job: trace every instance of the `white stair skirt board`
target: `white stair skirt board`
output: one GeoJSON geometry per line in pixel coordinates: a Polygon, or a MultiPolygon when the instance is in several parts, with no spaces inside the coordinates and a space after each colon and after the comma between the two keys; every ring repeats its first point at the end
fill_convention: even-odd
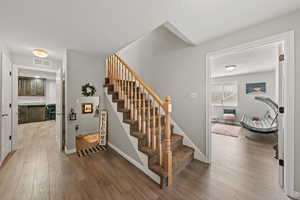
{"type": "Polygon", "coordinates": [[[66,146],[65,149],[65,153],[67,154],[71,154],[76,153],[76,148],[70,149],[69,150],[66,146]]]}
{"type": "Polygon", "coordinates": [[[174,129],[176,133],[182,136],[183,136],[183,144],[192,148],[195,150],[194,153],[194,159],[198,160],[202,162],[208,163],[208,159],[207,158],[194,143],[184,132],[176,122],[172,119],[171,119],[173,126],[174,124],[174,129]]]}
{"type": "Polygon", "coordinates": [[[130,135],[130,125],[123,123],[123,114],[118,112],[117,109],[117,104],[112,102],[112,96],[108,95],[108,87],[104,89],[105,96],[110,103],[122,126],[131,144],[139,157],[140,160],[142,164],[133,159],[111,143],[109,143],[109,146],[117,152],[132,164],[141,170],[148,176],[157,183],[160,184],[160,177],[156,174],[149,170],[148,165],[148,156],[138,150],[138,139],[130,135]]]}

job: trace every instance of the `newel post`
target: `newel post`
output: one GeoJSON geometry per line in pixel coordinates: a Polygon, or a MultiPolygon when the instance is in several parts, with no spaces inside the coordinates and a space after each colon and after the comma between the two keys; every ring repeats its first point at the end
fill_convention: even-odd
{"type": "Polygon", "coordinates": [[[164,109],[165,113],[165,135],[164,140],[165,146],[164,150],[163,163],[164,168],[167,172],[168,174],[168,185],[172,184],[173,177],[171,176],[173,175],[172,170],[172,159],[171,140],[171,113],[172,109],[171,98],[172,97],[169,96],[165,97],[164,109]]]}

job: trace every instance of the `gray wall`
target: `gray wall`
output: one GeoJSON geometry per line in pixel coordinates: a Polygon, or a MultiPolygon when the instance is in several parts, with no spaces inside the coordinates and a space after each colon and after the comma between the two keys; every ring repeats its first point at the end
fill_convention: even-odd
{"type": "MultiPolygon", "coordinates": [[[[203,69],[199,66],[193,65],[197,63],[196,61],[189,63],[190,54],[194,49],[178,38],[164,27],[160,27],[136,42],[132,44],[118,53],[130,66],[136,70],[139,74],[161,98],[168,96],[172,96],[173,105],[172,116],[173,118],[178,124],[200,149],[203,152],[205,152],[205,140],[201,139],[204,137],[205,129],[205,122],[203,116],[204,110],[205,96],[199,94],[205,94],[205,87],[204,83],[205,77],[203,73],[203,69]],[[193,99],[191,94],[197,92],[197,97],[193,99]]],[[[200,59],[198,55],[196,59],[200,59]]]]}
{"type": "Polygon", "coordinates": [[[100,124],[99,117],[99,112],[96,111],[96,106],[100,105],[99,104],[99,96],[94,96],[92,97],[79,97],[78,101],[76,105],[76,108],[74,108],[77,114],[77,119],[79,127],[78,132],[77,130],[76,136],[83,135],[87,135],[87,134],[99,132],[99,122],[100,124]],[[81,104],[83,103],[93,103],[94,107],[93,112],[94,113],[82,114],[82,109],[81,104]]]}
{"type": "MultiPolygon", "coordinates": [[[[80,102],[80,97],[82,97],[81,90],[81,86],[87,83],[89,83],[95,86],[97,90],[95,96],[100,96],[103,90],[102,86],[104,82],[104,59],[99,58],[83,54],[83,53],[71,50],[67,50],[67,57],[66,63],[67,63],[65,75],[66,93],[66,116],[70,113],[71,108],[74,108],[76,113],[80,113],[81,112],[79,104],[80,102]]],[[[75,121],[69,121],[67,118],[66,125],[66,146],[68,150],[75,149],[75,137],[76,135],[75,126],[78,125],[84,130],[88,130],[88,127],[84,127],[92,125],[89,123],[85,123],[87,119],[83,121],[79,118],[75,121]]],[[[95,119],[93,115],[90,115],[92,122],[98,124],[98,118],[95,119]]]]}
{"type": "Polygon", "coordinates": [[[229,108],[236,109],[237,115],[237,120],[239,121],[245,112],[248,116],[257,117],[263,117],[268,110],[267,106],[261,102],[254,100],[254,96],[264,96],[269,97],[275,101],[275,92],[276,88],[275,79],[275,71],[271,71],[267,72],[264,72],[248,74],[215,78],[212,79],[212,83],[236,82],[238,86],[238,107],[218,106],[213,106],[212,116],[217,116],[222,119],[223,113],[223,108],[229,108]],[[255,83],[257,82],[266,82],[266,93],[254,95],[252,94],[246,94],[246,83],[255,83]]]}
{"type": "MultiPolygon", "coordinates": [[[[133,55],[128,53],[134,45],[129,46],[126,50],[120,51],[119,54],[129,65],[135,68],[142,68],[138,71],[145,71],[146,80],[161,96],[172,95],[174,107],[173,117],[177,122],[185,131],[201,150],[205,154],[205,77],[206,53],[252,41],[291,30],[295,30],[296,66],[300,64],[299,50],[300,52],[300,12],[298,12],[254,26],[242,30],[228,35],[221,38],[206,42],[194,47],[189,47],[166,30],[160,28],[144,38],[150,42],[143,41],[143,39],[139,41],[140,43],[134,51],[138,53],[133,55]],[[142,61],[136,62],[138,55],[149,55],[142,61]],[[142,64],[137,66],[138,62],[142,64]]],[[[300,105],[296,103],[295,128],[295,154],[300,156],[300,135],[296,133],[300,132],[300,105]]],[[[300,170],[295,170],[295,182],[297,191],[300,191],[300,170]]],[[[300,79],[296,79],[296,96],[295,102],[300,102],[300,79]]],[[[300,157],[295,155],[295,165],[295,169],[300,169],[300,157]]],[[[296,77],[300,76],[300,69],[296,67],[296,77]]]]}
{"type": "Polygon", "coordinates": [[[142,164],[137,153],[133,147],[127,136],[125,131],[123,128],[121,123],[113,109],[111,104],[109,100],[105,97],[104,98],[104,105],[105,107],[108,111],[108,138],[109,142],[119,149],[127,155],[136,161],[142,164]]]}
{"type": "MultiPolygon", "coordinates": [[[[0,45],[0,114],[2,114],[2,48],[0,45]]],[[[0,164],[3,160],[2,155],[2,116],[0,119],[0,164]]]]}

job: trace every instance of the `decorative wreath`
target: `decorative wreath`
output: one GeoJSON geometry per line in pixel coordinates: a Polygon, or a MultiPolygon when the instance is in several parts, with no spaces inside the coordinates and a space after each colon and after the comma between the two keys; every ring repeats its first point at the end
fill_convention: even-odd
{"type": "Polygon", "coordinates": [[[82,86],[82,95],[87,96],[93,96],[95,94],[96,90],[94,86],[90,85],[90,83],[88,83],[82,86]]]}

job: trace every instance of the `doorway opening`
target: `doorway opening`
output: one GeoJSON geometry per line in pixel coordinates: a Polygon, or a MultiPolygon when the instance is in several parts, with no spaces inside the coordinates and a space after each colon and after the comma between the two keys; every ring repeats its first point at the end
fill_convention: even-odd
{"type": "Polygon", "coordinates": [[[59,148],[61,151],[60,137],[58,129],[62,129],[61,105],[62,93],[62,82],[60,70],[37,68],[39,67],[31,67],[15,65],[13,67],[13,113],[15,113],[13,116],[13,141],[12,149],[13,151],[22,149],[35,138],[43,139],[40,141],[50,141],[50,139],[58,143],[59,148]]]}
{"type": "Polygon", "coordinates": [[[272,190],[281,193],[281,189],[289,195],[293,195],[294,179],[294,148],[293,144],[294,130],[294,42],[294,32],[289,32],[227,49],[207,54],[207,110],[206,114],[207,124],[206,140],[208,160],[212,165],[221,165],[230,173],[236,174],[240,181],[255,182],[263,186],[268,185],[272,190]]]}

